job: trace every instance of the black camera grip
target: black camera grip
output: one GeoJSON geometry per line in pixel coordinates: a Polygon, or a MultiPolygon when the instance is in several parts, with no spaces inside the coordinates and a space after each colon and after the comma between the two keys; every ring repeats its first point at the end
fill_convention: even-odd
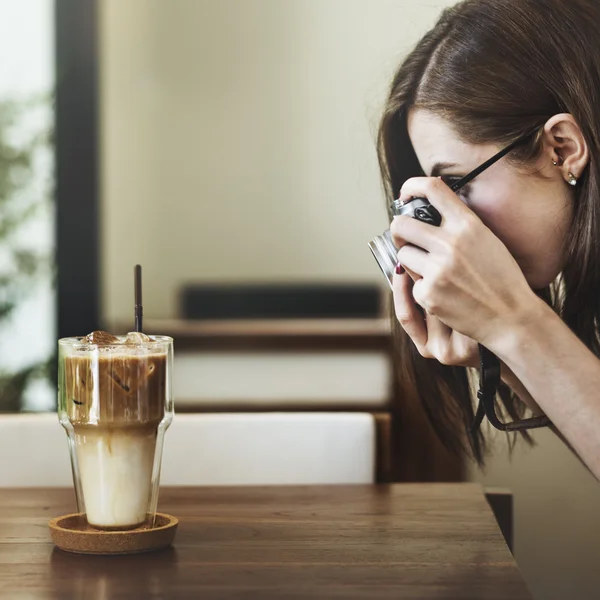
{"type": "Polygon", "coordinates": [[[419,207],[414,210],[414,218],[425,223],[432,225],[437,227],[441,225],[442,218],[440,213],[433,205],[429,204],[429,206],[419,207]]]}
{"type": "Polygon", "coordinates": [[[392,213],[396,216],[409,216],[423,222],[437,227],[441,225],[442,217],[438,210],[424,198],[413,198],[404,203],[399,200],[394,201],[391,206],[392,213]]]}

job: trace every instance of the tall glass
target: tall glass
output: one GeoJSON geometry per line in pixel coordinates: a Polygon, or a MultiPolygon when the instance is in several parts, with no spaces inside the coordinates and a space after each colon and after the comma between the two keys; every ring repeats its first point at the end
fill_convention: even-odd
{"type": "Polygon", "coordinates": [[[89,525],[100,529],[123,530],[153,524],[157,506],[164,435],[173,418],[172,377],[173,341],[171,337],[131,334],[112,338],[112,343],[90,343],[84,338],[66,338],[59,340],[59,419],[67,433],[78,511],[85,514],[89,525]]]}

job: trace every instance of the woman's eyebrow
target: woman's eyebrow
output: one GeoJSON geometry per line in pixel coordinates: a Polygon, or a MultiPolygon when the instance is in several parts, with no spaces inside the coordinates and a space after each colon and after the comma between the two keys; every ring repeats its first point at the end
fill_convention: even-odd
{"type": "Polygon", "coordinates": [[[436,177],[440,175],[443,171],[458,166],[456,163],[443,162],[439,162],[434,164],[431,173],[431,177],[436,177]]]}

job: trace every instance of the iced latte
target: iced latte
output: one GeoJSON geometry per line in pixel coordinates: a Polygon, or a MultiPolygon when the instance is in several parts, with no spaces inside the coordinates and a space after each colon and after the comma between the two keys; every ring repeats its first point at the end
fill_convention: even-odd
{"type": "Polygon", "coordinates": [[[140,333],[131,333],[126,336],[113,336],[104,332],[95,332],[84,338],[68,338],[59,341],[59,417],[68,434],[76,493],[80,512],[85,512],[89,524],[100,529],[126,529],[138,527],[156,512],[163,437],[172,419],[172,401],[170,387],[172,339],[162,336],[146,336],[140,333]]]}

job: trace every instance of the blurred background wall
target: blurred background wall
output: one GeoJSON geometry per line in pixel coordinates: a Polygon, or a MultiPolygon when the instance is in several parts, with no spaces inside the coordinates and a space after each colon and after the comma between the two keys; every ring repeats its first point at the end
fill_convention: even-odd
{"type": "MultiPolygon", "coordinates": [[[[100,5],[102,154],[102,245],[103,317],[107,323],[131,319],[131,267],[136,261],[145,265],[146,313],[159,318],[176,316],[178,288],[187,281],[382,281],[365,242],[387,227],[375,153],[375,127],[390,78],[401,57],[432,24],[446,2],[364,0],[105,0],[100,5]]],[[[520,444],[510,461],[506,441],[498,436],[494,455],[483,473],[471,465],[468,477],[490,485],[506,486],[515,493],[516,558],[536,598],[598,598],[600,581],[594,558],[600,553],[600,488],[595,480],[551,433],[538,431],[533,450],[520,444]]]]}
{"type": "MultiPolygon", "coordinates": [[[[389,79],[402,57],[435,20],[441,9],[452,2],[407,0],[100,0],[98,18],[100,77],[99,113],[101,130],[101,260],[102,320],[106,326],[131,320],[133,263],[145,265],[145,315],[161,319],[177,316],[177,298],[181,286],[189,282],[370,282],[385,286],[366,242],[387,227],[375,152],[375,131],[389,79]]],[[[510,458],[506,439],[496,434],[494,453],[484,472],[469,464],[468,478],[488,485],[509,487],[515,495],[515,557],[536,598],[586,600],[600,597],[600,577],[595,560],[600,552],[600,485],[551,432],[535,432],[536,447],[529,448],[520,442],[510,458]]],[[[32,170],[14,196],[0,198],[18,211],[39,203],[31,218],[0,240],[0,279],[2,295],[14,281],[25,282],[14,308],[0,319],[0,376],[30,369],[20,409],[44,410],[53,407],[53,385],[42,370],[53,349],[55,300],[49,256],[53,249],[54,214],[51,198],[52,155],[46,144],[33,151],[32,170]],[[15,261],[14,251],[36,254],[31,276],[15,261]]],[[[0,0],[0,102],[17,100],[24,107],[34,97],[42,98],[9,133],[1,121],[0,141],[25,148],[33,131],[50,132],[53,106],[47,97],[54,83],[53,42],[53,3],[49,0],[0,0]]]]}
{"type": "Polygon", "coordinates": [[[228,282],[253,281],[384,281],[367,247],[368,240],[388,227],[374,146],[377,122],[389,80],[401,57],[439,12],[439,3],[350,0],[178,0],[170,3],[159,0],[105,1],[101,2],[101,57],[103,194],[103,315],[108,322],[131,318],[131,265],[138,260],[146,268],[146,314],[156,317],[175,316],[178,287],[189,280],[228,282]]]}

